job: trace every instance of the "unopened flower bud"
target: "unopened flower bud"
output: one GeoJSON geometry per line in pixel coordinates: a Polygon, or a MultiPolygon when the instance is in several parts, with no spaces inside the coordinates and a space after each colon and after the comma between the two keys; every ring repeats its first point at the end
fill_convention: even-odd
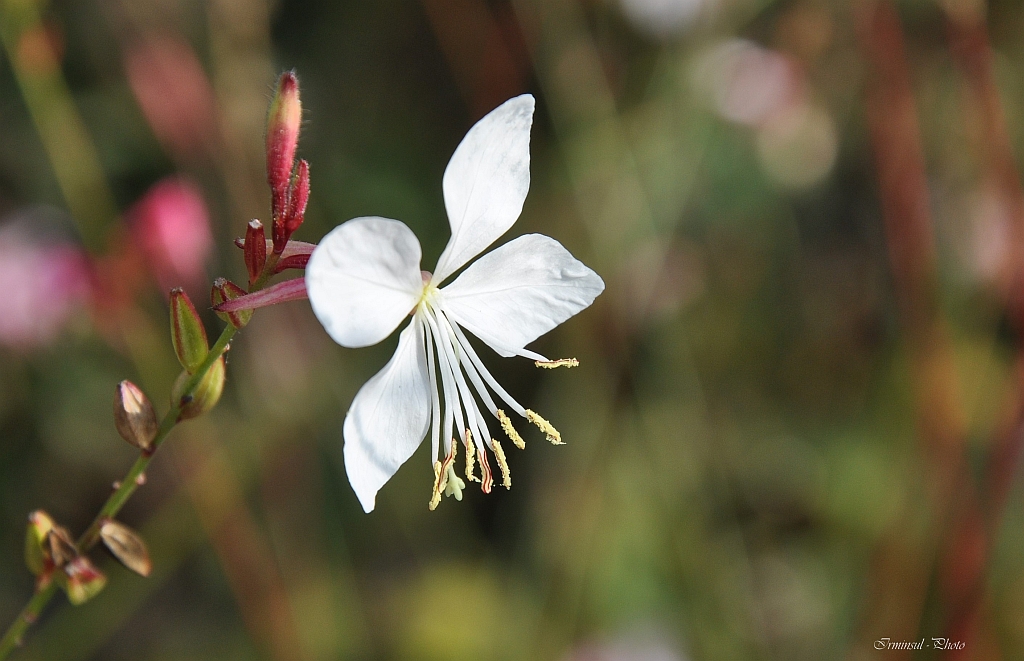
{"type": "Polygon", "coordinates": [[[280,77],[268,117],[267,136],[267,158],[268,180],[272,193],[272,206],[275,223],[286,213],[288,192],[290,185],[301,120],[301,104],[299,96],[298,83],[294,72],[285,72],[280,77]]]}
{"type": "Polygon", "coordinates": [[[116,386],[113,408],[115,424],[118,432],[128,443],[145,451],[149,451],[158,430],[158,423],[154,409],[151,403],[142,391],[130,381],[124,380],[116,386]]]}
{"type": "MultiPolygon", "coordinates": [[[[211,302],[215,309],[219,305],[227,301],[247,295],[246,291],[232,282],[223,278],[219,278],[214,281],[211,293],[211,302]]],[[[252,310],[241,310],[232,312],[216,312],[221,319],[232,324],[235,328],[242,328],[251,320],[252,310]]]]}
{"type": "Polygon", "coordinates": [[[248,223],[244,246],[244,259],[249,277],[250,287],[262,271],[266,262],[267,248],[264,229],[260,221],[254,219],[248,223]]]}
{"type": "Polygon", "coordinates": [[[108,549],[126,568],[145,577],[150,574],[152,566],[146,544],[136,531],[117,521],[108,518],[100,527],[100,536],[104,544],[108,549]]]}
{"type": "Polygon", "coordinates": [[[224,357],[222,356],[214,362],[190,395],[184,391],[185,386],[190,377],[189,372],[183,372],[177,379],[172,389],[171,406],[180,405],[178,420],[191,419],[209,411],[215,406],[222,394],[225,378],[225,366],[224,357]]]}
{"type": "Polygon", "coordinates": [[[34,576],[38,576],[53,569],[53,562],[50,554],[48,537],[55,525],[53,520],[44,510],[37,510],[29,514],[25,540],[25,563],[34,576]]]}
{"type": "Polygon", "coordinates": [[[288,209],[285,221],[285,231],[288,239],[303,222],[310,191],[310,180],[309,165],[306,160],[300,160],[298,166],[295,179],[290,191],[288,209]]]}
{"type": "Polygon", "coordinates": [[[58,573],[58,583],[66,591],[69,601],[74,605],[81,605],[95,596],[104,588],[107,579],[103,573],[93,565],[89,559],[83,556],[79,556],[63,567],[63,571],[58,573]]]}
{"type": "Polygon", "coordinates": [[[191,374],[201,365],[206,358],[208,351],[208,342],[206,332],[193,304],[182,288],[171,289],[170,302],[170,314],[172,341],[178,360],[185,370],[191,374]]]}

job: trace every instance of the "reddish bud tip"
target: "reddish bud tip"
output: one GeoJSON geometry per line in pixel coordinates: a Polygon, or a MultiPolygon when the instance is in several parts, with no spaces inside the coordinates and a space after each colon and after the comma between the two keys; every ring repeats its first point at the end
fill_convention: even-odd
{"type": "Polygon", "coordinates": [[[301,121],[301,104],[299,96],[298,82],[293,72],[284,72],[279,79],[276,92],[270,108],[267,130],[267,156],[268,182],[272,190],[273,213],[275,222],[286,213],[288,191],[293,168],[301,121]]]}
{"type": "Polygon", "coordinates": [[[248,223],[244,245],[244,259],[249,277],[250,287],[263,270],[267,254],[264,228],[260,221],[254,219],[248,223]]]}
{"type": "Polygon", "coordinates": [[[67,564],[64,568],[61,583],[67,594],[70,602],[74,605],[81,605],[98,594],[104,588],[107,579],[103,573],[98,569],[84,556],[79,556],[67,564]]]}
{"type": "Polygon", "coordinates": [[[232,282],[221,277],[214,281],[211,293],[211,302],[216,312],[221,319],[230,323],[237,328],[241,328],[247,324],[251,318],[252,311],[219,312],[216,308],[226,302],[246,295],[246,291],[232,282]]]}

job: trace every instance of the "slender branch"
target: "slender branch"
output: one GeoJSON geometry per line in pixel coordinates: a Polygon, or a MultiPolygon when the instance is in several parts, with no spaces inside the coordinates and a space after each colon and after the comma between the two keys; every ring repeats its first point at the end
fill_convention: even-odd
{"type": "MultiPolygon", "coordinates": [[[[182,400],[191,395],[213,364],[224,354],[237,330],[233,325],[228,324],[210,349],[205,360],[186,382],[181,399],[173,403],[171,408],[162,419],[150,450],[143,452],[128,471],[118,486],[105,502],[91,524],[76,542],[77,551],[84,554],[96,544],[100,537],[100,528],[104,520],[115,517],[141,483],[140,477],[144,474],[156,451],[179,421],[182,408],[182,400]]],[[[0,661],[4,660],[19,645],[27,628],[37,620],[42,611],[57,592],[57,584],[52,581],[39,582],[32,597],[15,620],[8,628],[0,642],[0,661]]],[[[250,289],[253,293],[266,285],[280,256],[273,254],[268,256],[263,270],[250,289]]]]}

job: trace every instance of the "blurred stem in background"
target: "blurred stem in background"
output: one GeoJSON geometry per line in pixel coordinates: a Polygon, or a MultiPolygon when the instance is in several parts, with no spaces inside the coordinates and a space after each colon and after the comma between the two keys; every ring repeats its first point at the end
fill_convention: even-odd
{"type": "Polygon", "coordinates": [[[865,0],[855,5],[855,23],[863,56],[870,68],[864,103],[879,184],[879,193],[904,346],[908,352],[921,459],[924,464],[923,502],[913,500],[877,548],[861,632],[854,649],[864,648],[884,636],[896,640],[913,640],[918,634],[931,575],[940,544],[948,530],[951,511],[956,503],[968,503],[964,507],[977,507],[972,485],[964,469],[965,423],[949,338],[939,301],[933,228],[917,115],[899,16],[889,0],[865,0]]]}
{"type": "Polygon", "coordinates": [[[54,40],[41,19],[40,6],[33,0],[0,0],[0,37],[27,107],[48,155],[56,179],[70,211],[76,222],[84,245],[94,255],[101,254],[105,248],[106,234],[118,217],[116,205],[100,165],[96,149],[77,110],[60,68],[60,56],[54,49],[54,40]]]}
{"type": "Polygon", "coordinates": [[[993,632],[985,615],[989,608],[986,585],[992,553],[1024,445],[1024,349],[1020,344],[1024,326],[1024,191],[1014,156],[996,78],[993,53],[982,5],[966,2],[944,2],[950,51],[964,78],[964,106],[966,111],[976,111],[981,120],[977,156],[982,165],[985,186],[995,194],[1009,221],[1007,245],[998,283],[1008,319],[1017,334],[1017,348],[1012,379],[994,437],[988,447],[989,455],[981,475],[981,509],[961,510],[950,536],[941,577],[949,592],[945,629],[953,639],[965,642],[965,649],[949,651],[949,659],[963,659],[992,644],[993,632]]]}

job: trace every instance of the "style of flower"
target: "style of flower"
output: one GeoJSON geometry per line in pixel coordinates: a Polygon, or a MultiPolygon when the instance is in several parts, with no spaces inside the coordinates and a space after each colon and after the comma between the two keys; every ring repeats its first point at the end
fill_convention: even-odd
{"type": "Polygon", "coordinates": [[[349,480],[366,513],[374,510],[376,493],[412,454],[430,430],[434,481],[430,509],[437,507],[443,493],[461,499],[465,483],[455,472],[454,463],[460,440],[466,451],[465,476],[487,493],[493,485],[488,449],[499,465],[506,489],[512,485],[503,448],[490,432],[484,412],[489,413],[518,448],[526,447],[504,407],[538,427],[552,444],[561,444],[560,434],[548,421],[518,403],[491,375],[468,340],[466,330],[502,356],[525,356],[541,367],[575,366],[576,359],[550,360],[524,346],[590,305],[605,287],[602,279],[553,239],[539,234],[522,235],[476,260],[446,287],[440,285],[508,230],[519,217],[529,188],[529,141],[535,103],[529,94],[505,102],[474,125],[452,155],[443,177],[443,194],[452,234],[433,274],[420,270],[421,248],[413,232],[401,221],[366,216],[345,222],[324,237],[309,259],[305,278],[311,307],[331,337],[342,346],[353,348],[373,345],[388,337],[407,315],[413,320],[401,333],[395,355],[356,395],[344,421],[344,459],[349,480]]]}

